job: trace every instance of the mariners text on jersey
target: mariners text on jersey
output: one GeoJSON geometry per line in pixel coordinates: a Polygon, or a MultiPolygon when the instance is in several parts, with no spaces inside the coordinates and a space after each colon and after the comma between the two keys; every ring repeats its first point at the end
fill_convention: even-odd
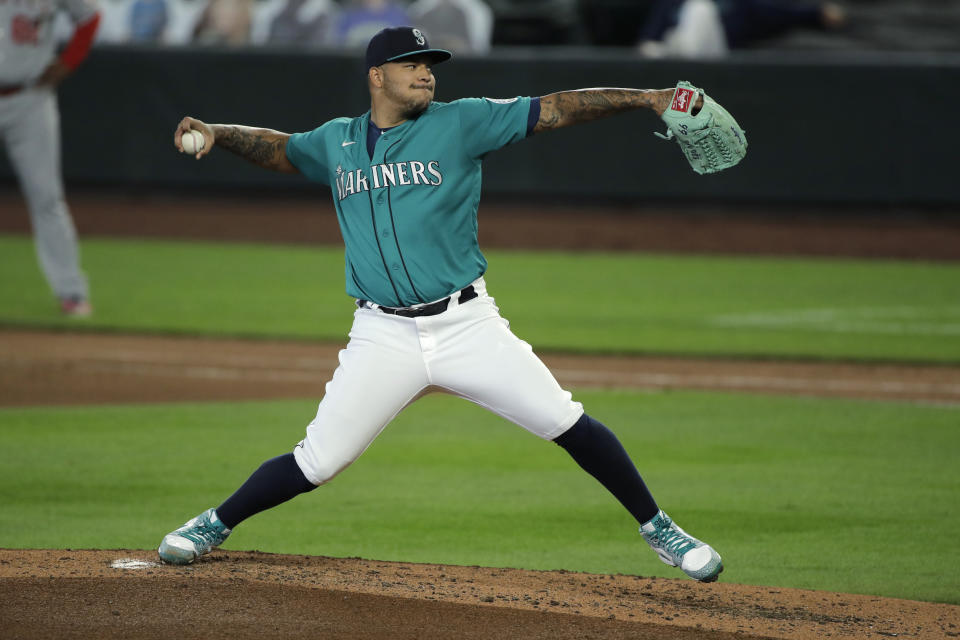
{"type": "Polygon", "coordinates": [[[443,183],[443,177],[438,161],[430,161],[426,163],[418,161],[400,162],[371,165],[369,179],[363,169],[344,170],[339,164],[336,169],[337,177],[335,183],[338,201],[343,201],[346,197],[375,189],[402,186],[419,186],[438,187],[443,183]]]}
{"type": "Polygon", "coordinates": [[[348,295],[393,308],[435,301],[465,287],[485,272],[488,263],[479,248],[477,215],[481,193],[482,161],[488,153],[522,139],[527,136],[531,99],[523,97],[507,102],[466,97],[449,103],[434,102],[420,115],[383,131],[370,151],[367,146],[371,114],[331,119],[313,130],[290,135],[285,149],[288,159],[307,179],[330,186],[345,247],[344,275],[348,295]]]}

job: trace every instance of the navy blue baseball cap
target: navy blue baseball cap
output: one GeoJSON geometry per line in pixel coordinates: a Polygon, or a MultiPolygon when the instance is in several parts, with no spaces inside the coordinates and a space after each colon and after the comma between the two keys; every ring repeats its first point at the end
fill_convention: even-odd
{"type": "Polygon", "coordinates": [[[431,48],[424,34],[417,28],[406,26],[383,29],[371,38],[366,51],[366,64],[368,68],[381,65],[387,62],[392,62],[409,56],[426,54],[431,57],[433,65],[450,59],[452,55],[449,51],[431,48]]]}

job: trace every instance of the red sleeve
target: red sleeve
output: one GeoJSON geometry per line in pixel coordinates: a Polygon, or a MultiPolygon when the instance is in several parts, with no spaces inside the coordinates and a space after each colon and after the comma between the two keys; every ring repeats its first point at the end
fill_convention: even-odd
{"type": "Polygon", "coordinates": [[[72,37],[65,48],[60,55],[60,60],[68,67],[72,70],[76,69],[88,54],[94,39],[100,20],[100,14],[95,14],[85,22],[77,25],[72,37]]]}

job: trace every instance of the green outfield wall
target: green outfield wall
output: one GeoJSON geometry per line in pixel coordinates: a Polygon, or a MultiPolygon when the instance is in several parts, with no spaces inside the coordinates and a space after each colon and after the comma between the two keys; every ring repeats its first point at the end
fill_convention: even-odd
{"type": "MultiPolygon", "coordinates": [[[[960,204],[960,181],[954,177],[958,136],[950,117],[960,100],[960,56],[949,54],[752,53],[720,62],[645,61],[628,50],[507,49],[485,58],[459,57],[438,67],[438,100],[473,96],[507,97],[594,86],[665,87],[682,78],[701,85],[736,116],[747,132],[750,146],[747,158],[735,169],[713,176],[695,176],[675,146],[652,135],[663,128],[652,112],[630,114],[531,139],[487,158],[484,184],[487,195],[633,199],[870,203],[960,204]]],[[[301,178],[270,174],[221,152],[200,165],[177,153],[171,142],[178,118],[189,114],[208,121],[253,124],[290,132],[308,130],[331,117],[360,114],[368,108],[364,71],[355,55],[267,50],[175,49],[100,47],[61,91],[64,172],[71,185],[252,187],[285,190],[310,189],[301,178]]],[[[0,160],[0,183],[14,181],[6,158],[0,160]]]]}

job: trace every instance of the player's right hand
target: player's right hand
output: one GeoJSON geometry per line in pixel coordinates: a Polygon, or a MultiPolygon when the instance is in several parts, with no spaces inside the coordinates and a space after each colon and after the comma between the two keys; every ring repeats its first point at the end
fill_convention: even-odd
{"type": "Polygon", "coordinates": [[[177,149],[181,152],[185,152],[182,143],[182,136],[186,131],[193,130],[201,132],[204,137],[204,146],[194,155],[198,159],[209,153],[213,148],[215,137],[212,127],[197,119],[188,116],[183,118],[178,125],[174,134],[174,143],[177,149]]]}

